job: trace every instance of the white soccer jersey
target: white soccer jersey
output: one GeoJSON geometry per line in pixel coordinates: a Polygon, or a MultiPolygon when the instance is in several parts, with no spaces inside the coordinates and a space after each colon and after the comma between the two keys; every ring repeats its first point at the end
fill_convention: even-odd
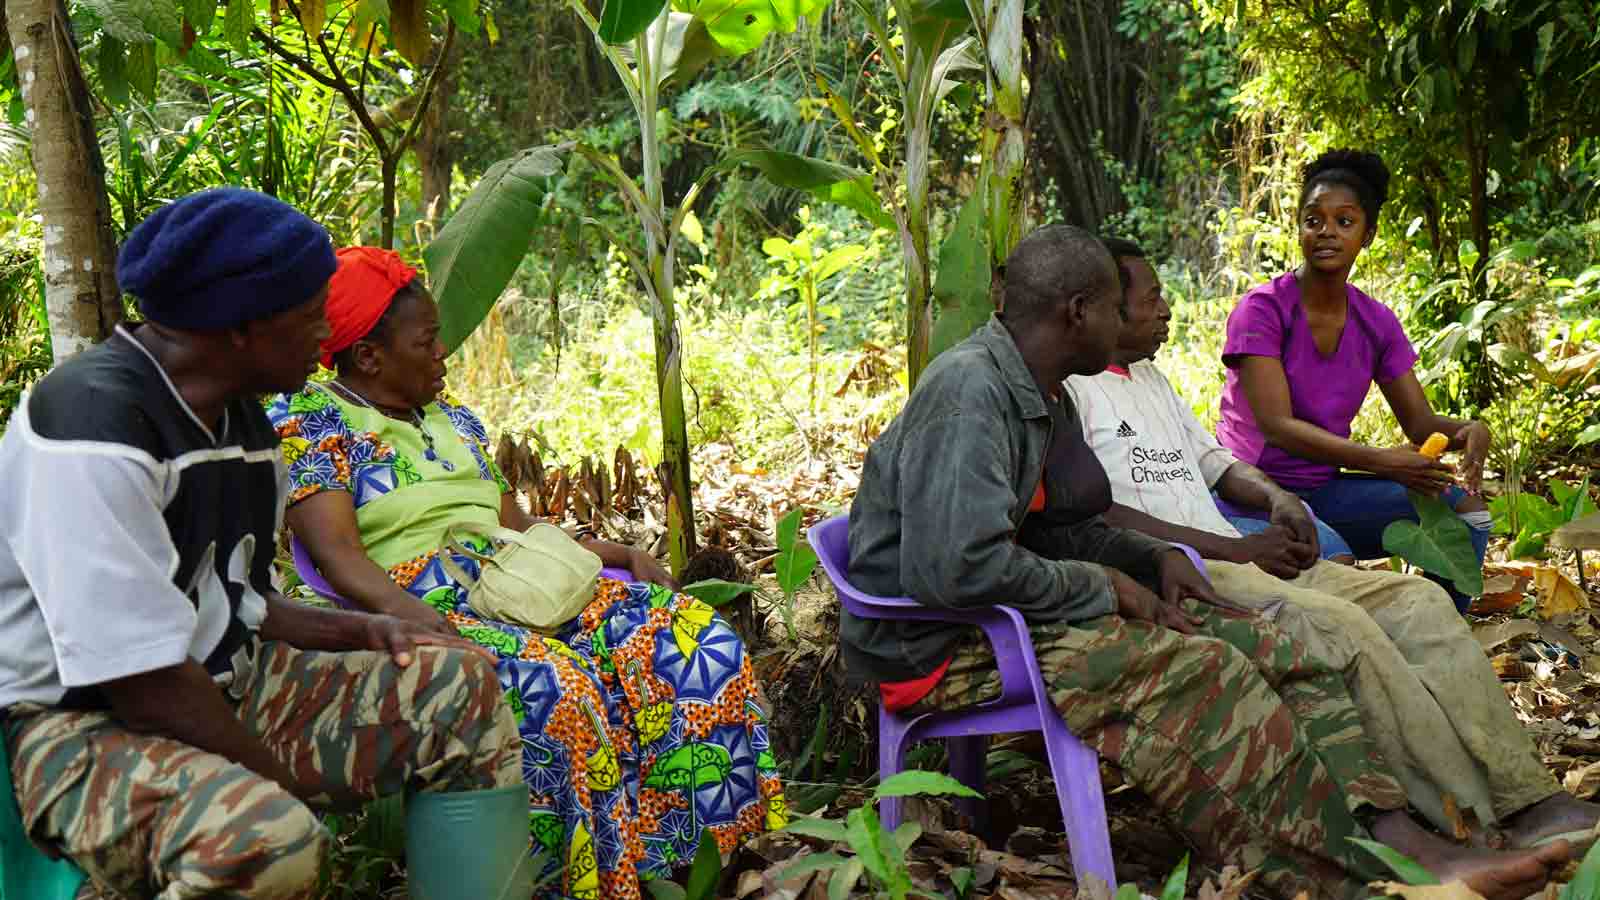
{"type": "Polygon", "coordinates": [[[1109,475],[1115,501],[1168,522],[1229,537],[1239,537],[1239,533],[1218,511],[1209,490],[1237,459],[1205,429],[1152,361],[1134,363],[1125,375],[1109,370],[1095,376],[1072,376],[1064,383],[1082,420],[1084,436],[1109,475]]]}

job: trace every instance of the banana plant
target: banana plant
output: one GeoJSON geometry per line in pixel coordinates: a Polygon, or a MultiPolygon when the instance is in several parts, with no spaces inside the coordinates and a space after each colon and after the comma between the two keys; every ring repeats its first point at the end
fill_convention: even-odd
{"type": "MultiPolygon", "coordinates": [[[[972,18],[963,0],[892,0],[887,5],[878,0],[855,0],[884,58],[888,63],[902,95],[905,153],[900,180],[904,188],[904,203],[896,212],[901,235],[906,281],[907,360],[909,383],[912,387],[929,360],[933,320],[928,197],[933,114],[941,101],[956,84],[953,72],[981,67],[973,55],[972,18]],[[892,33],[887,13],[892,10],[899,34],[892,33]]],[[[843,104],[831,104],[838,115],[843,104]]],[[[860,130],[846,126],[854,134],[860,130]]]]}
{"type": "MultiPolygon", "coordinates": [[[[989,272],[1002,262],[1020,237],[1024,226],[1018,190],[1026,151],[1023,102],[1022,39],[1023,0],[893,0],[886,6],[877,0],[855,0],[875,37],[878,51],[888,60],[902,95],[905,153],[899,180],[904,189],[904,204],[897,210],[905,268],[909,384],[913,385],[933,356],[954,337],[958,340],[971,331],[970,323],[983,321],[989,310],[989,272]],[[955,75],[964,70],[982,70],[985,80],[986,114],[976,214],[982,217],[978,254],[963,246],[941,250],[940,278],[952,277],[960,292],[938,291],[944,316],[954,308],[959,315],[936,336],[928,201],[932,119],[940,102],[956,84],[955,75]],[[947,259],[969,260],[980,268],[972,272],[944,273],[947,259]],[[899,33],[891,31],[890,11],[899,33]]],[[[847,105],[830,94],[829,105],[871,161],[878,156],[851,117],[847,105]]],[[[952,234],[964,244],[973,242],[972,234],[952,234]]]]}
{"type": "Polygon", "coordinates": [[[1026,153],[1023,82],[1023,0],[966,0],[985,64],[987,111],[982,146],[983,170],[980,180],[980,194],[988,227],[991,256],[995,266],[1002,264],[1025,230],[1019,189],[1026,153]]]}
{"type": "MultiPolygon", "coordinates": [[[[822,160],[765,149],[738,150],[703,171],[674,208],[665,197],[661,161],[664,140],[658,116],[663,90],[685,83],[714,58],[738,56],[757,48],[770,33],[794,31],[802,17],[817,16],[829,0],[607,0],[598,18],[583,0],[567,0],[570,9],[587,25],[624,86],[638,120],[642,166],[637,178],[624,171],[616,159],[592,146],[577,143],[569,149],[615,187],[638,224],[638,237],[610,233],[601,223],[591,221],[625,257],[639,281],[653,322],[655,361],[662,430],[661,481],[664,489],[670,565],[679,574],[695,548],[688,440],[682,384],[683,347],[674,295],[674,264],[677,241],[693,204],[712,178],[739,166],[754,168],[780,187],[803,190],[853,210],[883,227],[893,224],[872,190],[869,176],[858,170],[822,160]]],[[[431,270],[443,317],[454,317],[459,326],[451,332],[464,339],[504,288],[517,260],[527,253],[536,219],[547,211],[538,202],[526,202],[523,217],[481,216],[478,225],[452,233],[462,249],[445,284],[431,270]],[[504,242],[507,232],[519,234],[510,267],[478,255],[477,246],[504,242]],[[493,278],[483,272],[493,261],[493,278]]],[[[509,188],[530,199],[539,190],[533,181],[521,179],[509,188]]],[[[481,191],[493,192],[496,186],[479,184],[463,205],[464,210],[481,191]]]]}

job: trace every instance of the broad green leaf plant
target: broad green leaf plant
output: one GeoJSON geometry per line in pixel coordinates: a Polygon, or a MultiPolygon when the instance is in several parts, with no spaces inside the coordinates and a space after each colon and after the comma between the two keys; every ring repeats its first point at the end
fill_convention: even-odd
{"type": "Polygon", "coordinates": [[[797,506],[777,522],[776,537],[778,553],[773,565],[783,595],[781,611],[790,641],[797,637],[794,625],[794,602],[797,591],[810,579],[819,561],[817,556],[808,542],[801,539],[800,532],[802,509],[797,506]]]}
{"type": "Polygon", "coordinates": [[[881,798],[920,795],[948,795],[976,798],[982,796],[947,775],[927,771],[909,770],[889,777],[873,792],[871,804],[849,810],[844,821],[809,817],[796,818],[784,831],[848,845],[855,855],[848,857],[831,851],[806,855],[783,869],[777,877],[780,882],[812,872],[829,871],[828,892],[830,899],[852,896],[859,886],[872,896],[886,896],[894,900],[927,895],[914,889],[905,853],[922,834],[921,824],[905,822],[892,833],[885,831],[873,805],[881,798]]]}
{"type": "Polygon", "coordinates": [[[1449,579],[1461,593],[1475,597],[1483,593],[1483,572],[1471,541],[1470,530],[1449,505],[1439,498],[1409,492],[1410,499],[1420,518],[1420,522],[1396,521],[1387,526],[1382,535],[1383,545],[1386,550],[1427,571],[1449,579]]]}
{"type": "Polygon", "coordinates": [[[819,292],[822,285],[842,273],[868,253],[867,248],[860,244],[843,244],[825,252],[818,244],[828,231],[823,225],[811,221],[808,208],[802,207],[798,214],[804,227],[792,240],[777,235],[766,239],[760,246],[774,271],[762,284],[762,294],[775,297],[792,291],[797,297],[805,318],[809,363],[809,389],[810,411],[814,416],[817,410],[818,340],[825,328],[819,310],[819,292]]]}

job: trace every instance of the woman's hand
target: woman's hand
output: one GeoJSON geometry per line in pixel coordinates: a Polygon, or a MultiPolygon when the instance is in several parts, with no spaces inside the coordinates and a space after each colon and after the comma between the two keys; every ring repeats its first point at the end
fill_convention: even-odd
{"type": "Polygon", "coordinates": [[[1475,495],[1481,492],[1483,469],[1488,451],[1492,443],[1492,434],[1485,424],[1478,421],[1471,421],[1455,433],[1452,443],[1463,448],[1463,457],[1457,469],[1463,480],[1463,485],[1469,494],[1475,495]]]}
{"type": "Polygon", "coordinates": [[[411,663],[415,647],[421,645],[445,647],[476,653],[491,661],[496,661],[493,652],[460,636],[451,629],[449,635],[431,630],[415,622],[389,615],[364,615],[363,630],[363,649],[391,653],[397,665],[404,667],[411,663]]]}
{"type": "Polygon", "coordinates": [[[1455,482],[1454,471],[1450,466],[1424,456],[1412,449],[1404,448],[1379,450],[1377,461],[1370,468],[1373,473],[1397,482],[1414,491],[1436,497],[1455,482]]]}
{"type": "Polygon", "coordinates": [[[647,552],[630,547],[628,567],[637,580],[661,585],[675,590],[679,588],[679,584],[669,571],[647,552]]]}
{"type": "Polygon", "coordinates": [[[1163,599],[1168,605],[1179,608],[1185,599],[1192,599],[1215,607],[1227,614],[1239,617],[1249,617],[1254,615],[1253,611],[1222,598],[1216,594],[1207,580],[1196,568],[1184,552],[1176,548],[1161,554],[1158,565],[1158,575],[1163,599]]]}

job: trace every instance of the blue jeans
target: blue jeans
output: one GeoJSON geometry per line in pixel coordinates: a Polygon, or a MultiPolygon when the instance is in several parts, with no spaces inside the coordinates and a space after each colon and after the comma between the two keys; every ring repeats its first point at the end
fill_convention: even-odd
{"type": "MultiPolygon", "coordinates": [[[[1312,516],[1319,542],[1320,558],[1326,560],[1342,555],[1354,555],[1352,550],[1341,535],[1318,517],[1312,516]]],[[[1268,518],[1225,515],[1226,520],[1235,527],[1241,534],[1246,536],[1262,532],[1272,524],[1268,518]]]]}
{"type": "MultiPolygon", "coordinates": [[[[1404,519],[1415,522],[1418,518],[1404,486],[1396,482],[1372,476],[1342,474],[1316,489],[1296,491],[1310,505],[1317,516],[1340,534],[1358,559],[1374,559],[1389,556],[1382,543],[1383,530],[1392,522],[1404,519]]],[[[1469,528],[1480,566],[1486,554],[1489,534],[1488,529],[1469,528]]],[[[1454,509],[1468,496],[1460,487],[1450,486],[1441,498],[1454,509]]],[[[1464,608],[1464,597],[1442,580],[1434,578],[1448,589],[1460,608],[1464,608]]]]}

